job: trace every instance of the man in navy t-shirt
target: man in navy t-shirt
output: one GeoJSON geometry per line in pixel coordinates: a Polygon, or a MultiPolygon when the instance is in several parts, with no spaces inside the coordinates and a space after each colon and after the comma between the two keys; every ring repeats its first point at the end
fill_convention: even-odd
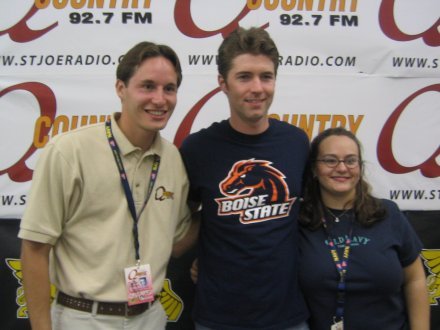
{"type": "Polygon", "coordinates": [[[181,150],[190,181],[190,200],[196,207],[201,206],[201,219],[196,296],[193,314],[197,329],[263,330],[308,329],[306,322],[308,312],[298,284],[298,235],[297,220],[303,173],[308,154],[309,142],[305,133],[292,125],[268,118],[268,111],[274,96],[279,54],[275,44],[267,32],[260,28],[238,28],[223,41],[219,49],[218,64],[218,83],[228,99],[231,117],[191,135],[183,142],[181,150]]]}

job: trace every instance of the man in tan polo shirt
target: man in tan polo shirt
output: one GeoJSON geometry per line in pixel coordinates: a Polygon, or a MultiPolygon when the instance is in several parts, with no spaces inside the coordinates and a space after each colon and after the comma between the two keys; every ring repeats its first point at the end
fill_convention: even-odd
{"type": "Polygon", "coordinates": [[[114,113],[107,122],[84,127],[56,137],[43,150],[35,170],[28,204],[20,226],[19,236],[22,240],[22,260],[25,291],[32,328],[36,330],[49,329],[126,329],[164,329],[166,324],[166,315],[156,296],[161,292],[167,265],[174,243],[182,241],[193,222],[186,204],[188,187],[187,176],[178,151],[173,144],[160,137],[159,131],[165,127],[176,105],[178,88],[182,80],[181,66],[176,53],[168,46],[142,41],[126,53],[117,69],[116,92],[121,101],[121,112],[114,113]],[[58,288],[57,300],[50,306],[50,282],[58,288]]]}

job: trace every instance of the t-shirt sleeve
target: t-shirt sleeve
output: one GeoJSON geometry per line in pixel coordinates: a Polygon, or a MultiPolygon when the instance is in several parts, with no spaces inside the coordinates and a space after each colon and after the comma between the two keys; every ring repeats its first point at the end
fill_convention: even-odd
{"type": "Polygon", "coordinates": [[[192,136],[190,136],[185,140],[183,141],[182,145],[179,150],[181,154],[187,173],[190,183],[188,195],[188,200],[196,204],[199,204],[201,199],[199,191],[197,187],[197,159],[198,155],[197,154],[194,140],[196,139],[192,136]]]}
{"type": "Polygon", "coordinates": [[[423,246],[421,241],[418,236],[408,219],[404,214],[404,213],[399,210],[398,206],[394,203],[389,202],[390,207],[391,211],[391,216],[396,219],[395,224],[396,228],[396,232],[400,234],[400,245],[398,250],[400,262],[403,268],[404,267],[408,266],[415,261],[418,256],[419,256],[423,246]]]}
{"type": "Polygon", "coordinates": [[[65,219],[69,216],[67,210],[73,198],[72,194],[77,178],[74,174],[70,165],[58,150],[54,144],[50,144],[45,147],[40,156],[33,174],[33,178],[24,214],[20,224],[20,229],[18,235],[19,238],[26,239],[53,245],[61,234],[65,219]]]}

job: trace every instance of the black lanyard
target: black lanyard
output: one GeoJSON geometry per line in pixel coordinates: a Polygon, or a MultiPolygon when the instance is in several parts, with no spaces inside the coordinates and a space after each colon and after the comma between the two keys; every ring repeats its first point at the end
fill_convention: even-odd
{"type": "Polygon", "coordinates": [[[134,201],[133,197],[128,181],[127,177],[120,154],[118,146],[112,132],[110,119],[105,123],[106,135],[115,159],[115,161],[119,171],[121,181],[133,220],[133,230],[135,253],[135,257],[138,263],[140,262],[139,244],[138,223],[141,214],[145,208],[151,195],[157,176],[159,168],[160,162],[160,156],[156,154],[154,156],[148,189],[146,197],[141,209],[137,215],[134,201]]]}
{"type": "Polygon", "coordinates": [[[334,319],[334,323],[343,320],[344,312],[344,308],[346,288],[346,276],[349,258],[351,250],[351,246],[353,231],[353,223],[351,222],[349,233],[345,241],[345,247],[344,247],[342,259],[340,259],[336,249],[335,244],[332,238],[328,229],[326,220],[324,217],[322,220],[324,229],[328,237],[328,246],[330,250],[331,255],[337,269],[339,275],[339,279],[337,287],[337,302],[336,311],[334,319]]]}

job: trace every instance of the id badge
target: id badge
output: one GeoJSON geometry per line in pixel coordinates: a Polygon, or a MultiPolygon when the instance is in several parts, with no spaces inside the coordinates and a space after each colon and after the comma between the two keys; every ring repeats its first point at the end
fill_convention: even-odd
{"type": "Polygon", "coordinates": [[[336,322],[331,326],[331,330],[343,330],[344,328],[342,319],[341,321],[336,322]]]}
{"type": "Polygon", "coordinates": [[[134,305],[154,301],[154,295],[152,279],[151,274],[151,268],[149,264],[145,264],[143,265],[139,265],[132,267],[128,267],[124,269],[125,275],[125,279],[128,305],[134,305]]]}

